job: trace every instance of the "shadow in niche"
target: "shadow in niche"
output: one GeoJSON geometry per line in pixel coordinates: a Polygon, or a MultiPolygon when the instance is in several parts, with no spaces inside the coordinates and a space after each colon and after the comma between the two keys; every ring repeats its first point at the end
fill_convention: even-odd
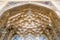
{"type": "Polygon", "coordinates": [[[20,35],[15,35],[13,39],[14,40],[24,40],[24,38],[19,36],[20,35]]]}
{"type": "Polygon", "coordinates": [[[34,37],[33,35],[28,35],[24,37],[17,35],[15,35],[13,39],[14,40],[48,40],[46,36],[44,35],[34,37]]]}

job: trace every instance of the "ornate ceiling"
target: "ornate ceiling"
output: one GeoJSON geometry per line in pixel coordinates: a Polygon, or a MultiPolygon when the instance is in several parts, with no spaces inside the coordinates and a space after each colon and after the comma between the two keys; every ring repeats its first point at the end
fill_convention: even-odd
{"type": "Polygon", "coordinates": [[[8,11],[3,12],[3,13],[0,19],[0,39],[3,40],[60,40],[58,39],[60,34],[59,35],[60,32],[58,28],[59,28],[60,24],[59,25],[60,21],[60,20],[56,14],[53,10],[40,5],[40,6],[32,4],[27,4],[19,6],[6,10],[8,11]]]}

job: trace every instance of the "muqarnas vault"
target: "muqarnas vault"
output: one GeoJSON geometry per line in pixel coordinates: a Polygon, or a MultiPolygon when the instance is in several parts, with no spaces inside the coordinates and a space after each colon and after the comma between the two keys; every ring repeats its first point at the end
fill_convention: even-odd
{"type": "Polygon", "coordinates": [[[54,10],[53,12],[53,10],[43,6],[39,5],[40,6],[33,4],[29,3],[31,4],[26,4],[14,7],[7,10],[3,12],[3,13],[0,18],[0,40],[59,40],[60,36],[60,28],[59,30],[60,24],[60,20],[55,12],[54,10]]]}

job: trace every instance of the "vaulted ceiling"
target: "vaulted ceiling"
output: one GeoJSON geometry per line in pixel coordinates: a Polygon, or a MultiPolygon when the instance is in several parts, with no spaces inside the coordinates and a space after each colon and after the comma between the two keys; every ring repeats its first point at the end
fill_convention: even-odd
{"type": "Polygon", "coordinates": [[[40,5],[40,6],[32,4],[27,4],[23,5],[15,7],[12,8],[7,10],[8,11],[3,12],[3,13],[0,19],[0,35],[1,33],[0,38],[2,40],[6,37],[6,40],[11,40],[14,36],[15,35],[20,35],[18,36],[22,35],[24,37],[29,34],[33,35],[34,36],[40,35],[44,34],[48,39],[48,40],[52,40],[56,39],[57,40],[59,37],[60,33],[59,29],[60,30],[59,28],[60,24],[59,25],[60,21],[60,20],[56,14],[53,10],[40,5]],[[3,30],[3,31],[2,32],[2,30],[3,30]]]}

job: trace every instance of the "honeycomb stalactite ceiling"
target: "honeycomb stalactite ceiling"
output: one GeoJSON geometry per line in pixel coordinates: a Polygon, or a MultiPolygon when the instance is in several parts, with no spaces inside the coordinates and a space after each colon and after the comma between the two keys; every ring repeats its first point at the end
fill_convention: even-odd
{"type": "Polygon", "coordinates": [[[25,4],[26,5],[18,6],[18,7],[14,7],[14,8],[12,8],[6,11],[2,14],[0,21],[1,22],[0,25],[1,25],[0,30],[1,33],[0,34],[2,34],[2,35],[0,35],[0,39],[3,40],[5,38],[6,40],[20,40],[21,39],[21,40],[54,40],[55,39],[57,40],[59,33],[57,33],[59,31],[59,29],[57,30],[59,24],[58,23],[60,23],[60,20],[58,19],[58,17],[55,12],[52,10],[51,9],[42,6],[34,5],[33,4],[25,4]],[[22,37],[20,38],[20,36],[22,37]],[[18,36],[15,36],[18,35],[18,36]],[[5,21],[3,22],[3,21],[5,21]],[[17,37],[15,38],[15,37],[17,37]],[[16,39],[16,38],[18,38],[16,39]],[[59,22],[58,21],[59,21],[59,22]],[[57,27],[56,26],[57,26],[57,27]],[[2,31],[2,32],[1,31],[2,31]],[[37,37],[38,37],[38,38],[37,37]],[[15,38],[15,39],[14,39],[15,38]]]}

